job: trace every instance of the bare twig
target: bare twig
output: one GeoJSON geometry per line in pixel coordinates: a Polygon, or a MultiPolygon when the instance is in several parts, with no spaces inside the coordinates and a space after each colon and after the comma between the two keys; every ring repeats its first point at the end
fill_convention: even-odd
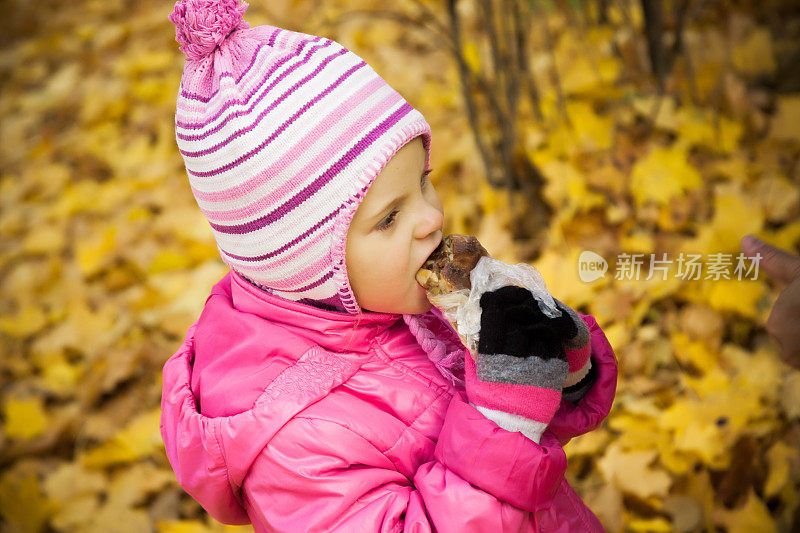
{"type": "Polygon", "coordinates": [[[430,23],[443,35],[448,36],[448,41],[450,36],[448,29],[444,23],[440,21],[436,15],[420,0],[412,0],[413,2],[418,8],[423,16],[422,19],[430,23]]]}
{"type": "Polygon", "coordinates": [[[657,81],[659,94],[663,94],[666,74],[666,60],[662,43],[663,31],[662,9],[661,0],[641,0],[641,5],[644,16],[644,29],[645,35],[648,45],[648,53],[650,60],[652,72],[655,76],[657,81]]]}
{"type": "MultiPolygon", "coordinates": [[[[503,53],[496,29],[496,17],[492,0],[477,1],[484,19],[484,26],[489,38],[494,76],[494,87],[489,90],[492,95],[504,93],[504,88],[508,83],[508,69],[503,68],[504,62],[503,53]]],[[[511,121],[510,111],[507,107],[508,103],[506,100],[506,110],[499,105],[491,108],[494,113],[494,123],[500,138],[494,143],[500,153],[503,171],[499,182],[500,186],[507,186],[505,182],[510,176],[508,170],[509,163],[508,150],[509,141],[507,124],[511,121]]],[[[499,17],[502,21],[502,10],[499,17]]],[[[496,173],[493,168],[492,174],[496,173]]]]}
{"type": "Polygon", "coordinates": [[[683,33],[691,0],[680,0],[675,6],[674,10],[675,12],[676,26],[674,32],[674,39],[670,54],[669,55],[669,65],[671,70],[672,63],[683,47],[683,33]]]}
{"type": "MultiPolygon", "coordinates": [[[[532,109],[538,121],[543,122],[539,93],[533,74],[530,69],[527,52],[527,44],[526,36],[531,24],[527,24],[524,31],[523,29],[519,3],[515,1],[513,4],[514,12],[513,20],[514,24],[514,31],[517,40],[518,60],[517,69],[524,78],[524,83],[528,90],[528,95],[532,109]]],[[[530,12],[526,10],[526,14],[525,21],[531,21],[530,12]]]]}
{"type": "Polygon", "coordinates": [[[567,5],[564,10],[570,20],[574,23],[578,37],[577,41],[583,49],[584,56],[588,61],[597,79],[602,81],[602,76],[596,61],[595,56],[589,45],[589,41],[587,37],[586,25],[580,12],[576,12],[573,17],[573,10],[567,5]]]}
{"type": "Polygon", "coordinates": [[[519,190],[518,176],[513,167],[512,152],[517,143],[516,134],[516,126],[518,106],[519,78],[518,73],[514,67],[518,62],[514,60],[515,54],[515,36],[511,30],[509,18],[513,17],[513,10],[510,4],[517,0],[501,0],[502,9],[500,14],[501,30],[505,40],[504,51],[502,55],[503,61],[500,68],[505,74],[505,85],[508,112],[507,119],[503,124],[503,137],[504,143],[502,147],[503,165],[509,189],[519,190]]]}
{"type": "Polygon", "coordinates": [[[689,52],[685,45],[683,38],[686,24],[688,20],[692,20],[696,14],[702,10],[706,4],[706,0],[701,0],[692,4],[691,0],[684,0],[678,10],[674,44],[672,50],[673,62],[678,53],[683,57],[686,66],[690,92],[690,96],[693,104],[697,104],[699,100],[699,96],[696,81],[694,66],[689,52]]]}
{"type": "Polygon", "coordinates": [[[551,57],[551,75],[556,93],[559,110],[566,125],[571,128],[572,125],[566,110],[566,104],[560,81],[560,77],[558,73],[557,64],[555,53],[555,47],[554,38],[549,27],[549,20],[547,16],[542,16],[542,26],[545,38],[545,42],[549,53],[551,57]]]}
{"type": "Polygon", "coordinates": [[[608,0],[599,0],[598,5],[598,24],[608,24],[607,7],[608,9],[608,0]]]}
{"type": "Polygon", "coordinates": [[[488,181],[493,184],[492,168],[491,159],[488,151],[480,135],[480,127],[476,109],[472,98],[469,84],[470,74],[470,69],[463,57],[462,50],[461,34],[460,23],[456,7],[457,0],[447,0],[448,13],[451,26],[452,38],[460,74],[461,86],[469,121],[473,132],[473,136],[484,164],[485,169],[488,181]]]}
{"type": "MultiPolygon", "coordinates": [[[[505,83],[502,77],[502,62],[500,46],[495,27],[495,18],[494,9],[492,4],[492,0],[484,0],[477,2],[482,11],[483,16],[485,20],[485,27],[489,38],[493,64],[496,71],[496,78],[500,87],[505,83]]],[[[503,115],[497,117],[498,120],[503,120],[503,115]]]]}
{"type": "Polygon", "coordinates": [[[504,73],[504,86],[508,109],[508,116],[513,119],[515,115],[515,94],[517,82],[517,74],[515,70],[512,66],[514,63],[512,56],[514,55],[514,36],[510,28],[510,24],[509,20],[512,10],[508,0],[501,0],[501,7],[499,16],[501,36],[503,36],[502,47],[500,52],[501,62],[498,66],[499,70],[504,73]]]}

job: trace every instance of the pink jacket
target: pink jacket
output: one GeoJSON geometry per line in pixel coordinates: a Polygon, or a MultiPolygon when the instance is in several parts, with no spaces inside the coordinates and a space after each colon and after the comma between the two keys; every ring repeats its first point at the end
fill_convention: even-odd
{"type": "Polygon", "coordinates": [[[198,320],[189,328],[183,345],[164,365],[161,428],[168,458],[182,487],[221,523],[253,524],[255,531],[304,532],[331,531],[362,532],[393,531],[487,532],[522,531],[604,531],[600,523],[565,480],[566,457],[562,447],[569,439],[597,427],[609,412],[616,388],[617,368],[613,350],[592,316],[582,316],[591,329],[592,362],[598,369],[598,381],[577,405],[564,400],[539,445],[520,434],[502,430],[467,402],[464,390],[445,379],[427,356],[432,350],[464,350],[455,332],[436,310],[404,320],[403,315],[368,313],[358,318],[310,307],[265,294],[230,270],[214,287],[198,320]]]}

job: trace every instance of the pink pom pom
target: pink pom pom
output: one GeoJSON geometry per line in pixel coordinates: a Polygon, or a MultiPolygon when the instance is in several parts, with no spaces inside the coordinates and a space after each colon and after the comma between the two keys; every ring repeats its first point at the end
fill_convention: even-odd
{"type": "Polygon", "coordinates": [[[189,60],[200,60],[211,54],[225,39],[233,30],[250,28],[249,24],[243,20],[243,15],[249,5],[244,1],[240,6],[238,0],[177,0],[173,11],[168,18],[176,25],[176,41],[181,44],[180,48],[189,60]]]}

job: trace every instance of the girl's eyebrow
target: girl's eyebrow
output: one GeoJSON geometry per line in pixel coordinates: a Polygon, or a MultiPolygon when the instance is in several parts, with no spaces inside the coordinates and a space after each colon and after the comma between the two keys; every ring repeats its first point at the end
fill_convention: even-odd
{"type": "Polygon", "coordinates": [[[404,202],[408,195],[404,194],[392,200],[384,207],[379,211],[374,214],[370,219],[372,221],[376,221],[381,218],[392,209],[404,202]]]}
{"type": "MultiPolygon", "coordinates": [[[[388,212],[392,209],[401,204],[406,200],[408,196],[407,194],[403,194],[393,199],[388,203],[384,207],[369,218],[370,222],[376,221],[384,216],[388,212]]],[[[430,173],[431,169],[426,169],[421,173],[420,178],[420,182],[425,179],[426,175],[430,173]]]]}

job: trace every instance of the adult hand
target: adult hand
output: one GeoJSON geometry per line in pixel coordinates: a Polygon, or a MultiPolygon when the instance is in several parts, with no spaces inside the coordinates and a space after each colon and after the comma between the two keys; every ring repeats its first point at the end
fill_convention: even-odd
{"type": "Polygon", "coordinates": [[[765,242],[752,235],[746,235],[741,242],[741,249],[746,255],[751,257],[758,253],[762,256],[758,267],[780,282],[787,284],[776,300],[766,324],[766,330],[780,345],[782,358],[788,364],[800,370],[800,258],[765,242]]]}

